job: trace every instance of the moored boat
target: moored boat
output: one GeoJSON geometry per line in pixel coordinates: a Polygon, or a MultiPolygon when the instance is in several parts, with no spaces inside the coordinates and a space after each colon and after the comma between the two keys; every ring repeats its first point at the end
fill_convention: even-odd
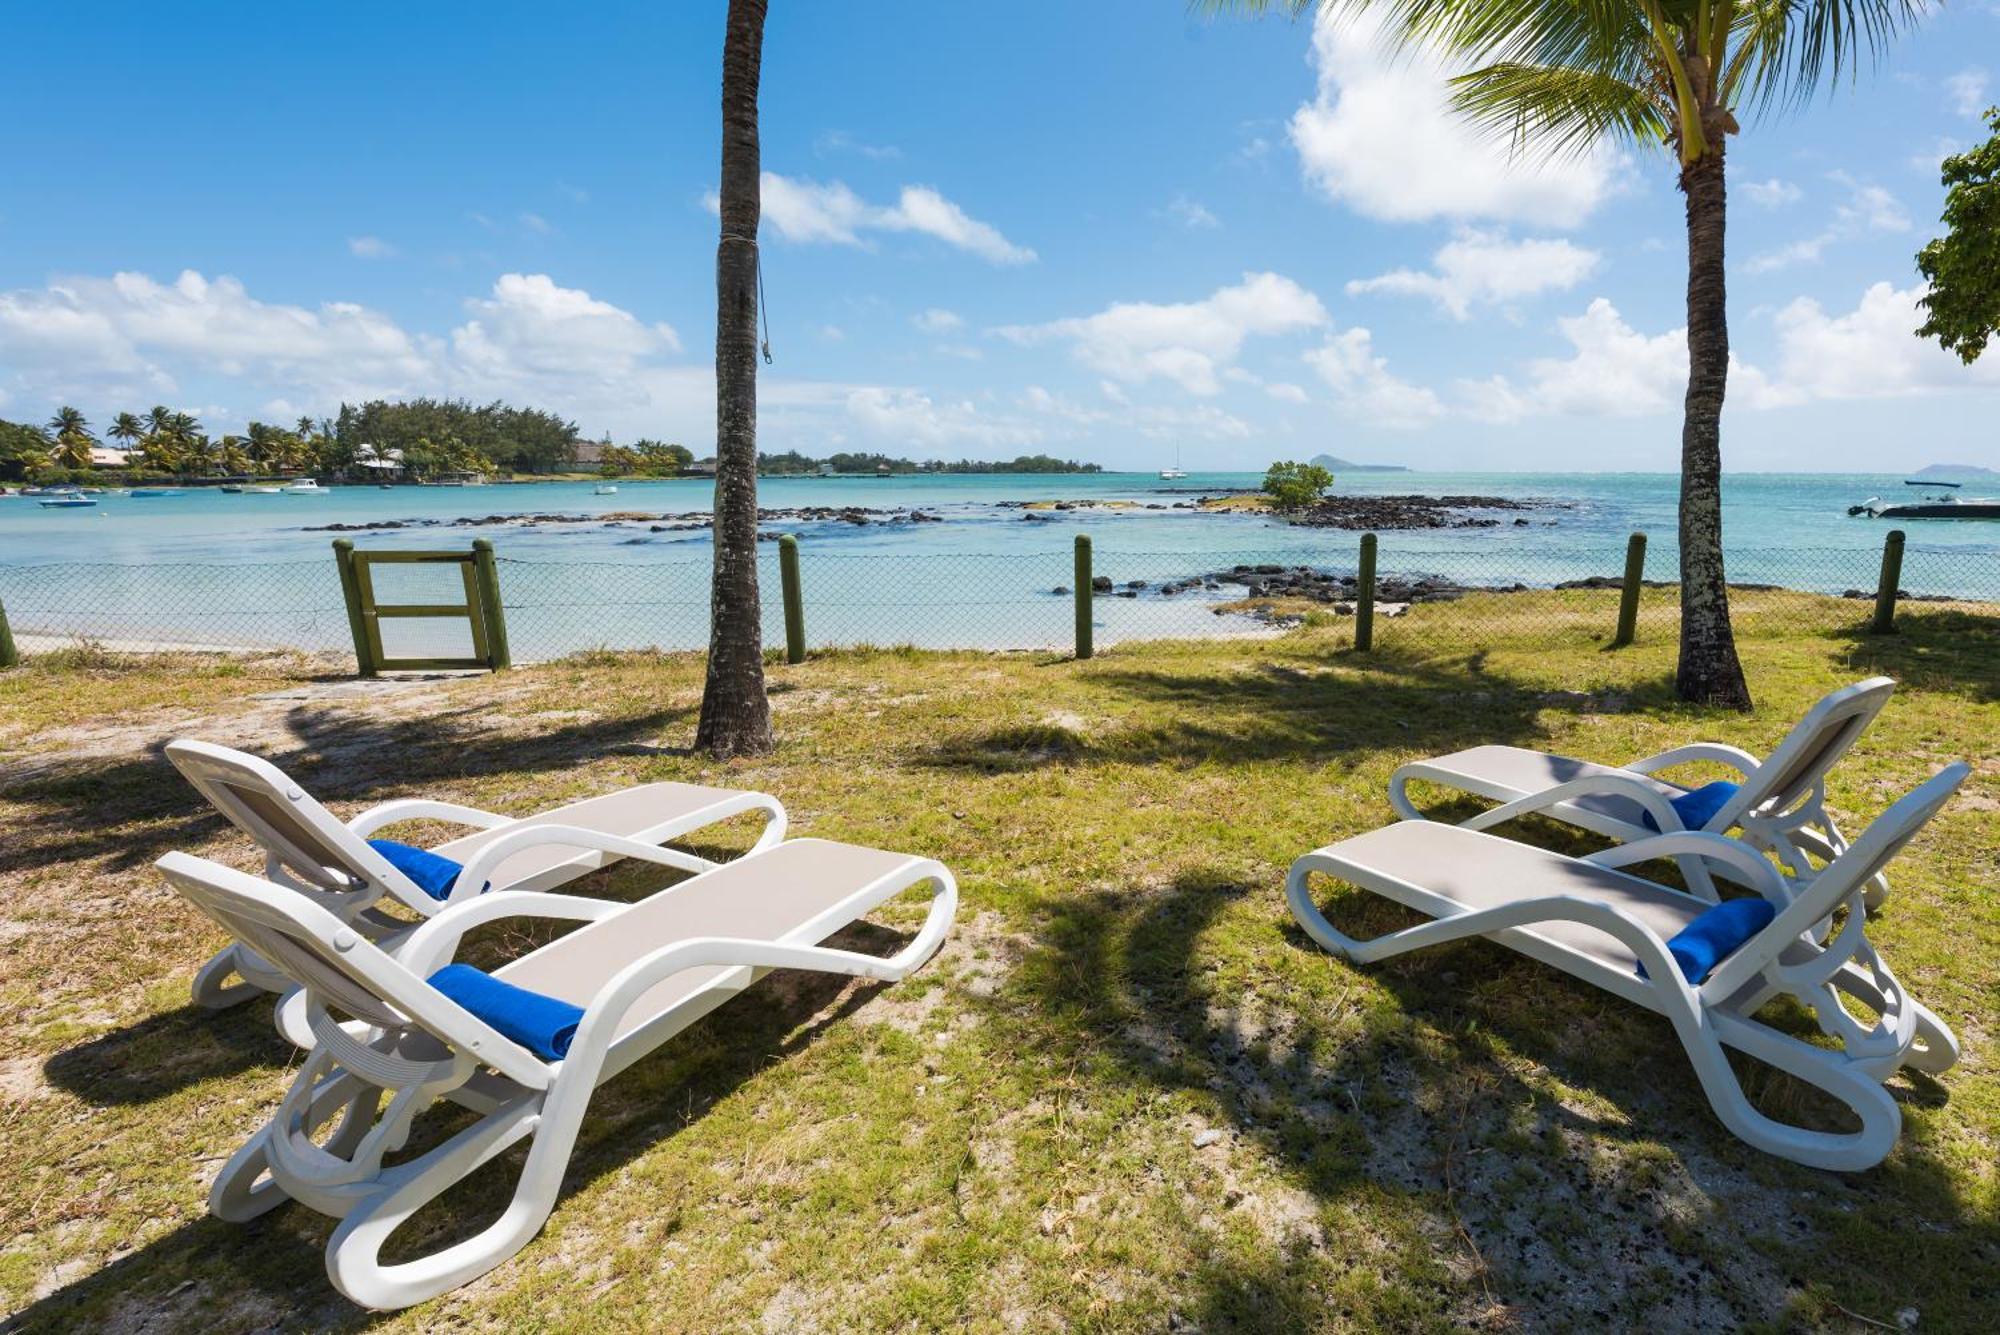
{"type": "Polygon", "coordinates": [[[1864,515],[1872,518],[1907,519],[2000,520],[2000,497],[1970,497],[1959,494],[1961,484],[1935,481],[1906,481],[1905,486],[1929,489],[1937,494],[1914,501],[1895,502],[1873,497],[1848,509],[1849,516],[1864,515]]]}

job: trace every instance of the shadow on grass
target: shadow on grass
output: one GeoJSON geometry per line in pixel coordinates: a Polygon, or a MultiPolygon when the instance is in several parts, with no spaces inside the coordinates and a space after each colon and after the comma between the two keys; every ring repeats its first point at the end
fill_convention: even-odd
{"type": "MultiPolygon", "coordinates": [[[[323,1250],[334,1222],[293,1202],[242,1226],[204,1215],[30,1306],[4,1323],[6,1330],[263,1328],[365,1330],[392,1316],[356,1308],[326,1281],[323,1250]]],[[[694,1025],[600,1089],[583,1124],[549,1227],[560,1227],[566,1204],[578,1190],[651,1152],[670,1151],[677,1131],[762,1071],[802,1051],[886,987],[825,974],[775,970],[750,991],[694,1025]]],[[[510,1196],[526,1152],[525,1144],[483,1168],[399,1230],[385,1259],[396,1262],[470,1236],[496,1217],[510,1196]]],[[[861,922],[828,940],[837,948],[887,955],[907,944],[909,936],[861,922]]],[[[568,1266],[557,1251],[534,1243],[502,1266],[525,1278],[538,1266],[568,1266]]],[[[428,1115],[462,1124],[470,1115],[449,1107],[428,1115]]]]}
{"type": "MultiPolygon", "coordinates": [[[[1356,971],[1326,955],[1290,922],[1277,885],[1248,890],[1213,872],[1195,871],[1163,891],[1131,890],[1090,896],[1058,909],[1022,976],[1051,1034],[1077,1034],[1105,1082],[1140,1081],[1218,1101],[1236,1136],[1254,1145],[1320,1203],[1325,1245],[1267,1247],[1253,1263],[1216,1261],[1200,1273],[1191,1315],[1204,1330],[1281,1328],[1327,1320],[1418,1325],[1518,1320],[1530,1326],[1733,1327],[1822,1301],[1885,1317],[1914,1299],[1928,1322],[1975,1324],[2000,1283],[1964,1279],[1992,1271],[2000,1223],[1953,1180],[1948,1127],[1914,1124],[1889,1162],[1864,1174],[1834,1175],[1787,1164],[1741,1145],[1715,1119],[1667,1022],[1488,942],[1462,942],[1356,971]],[[1897,1265],[1825,1268],[1827,1255],[1898,1255],[1897,1265]],[[1928,1230],[1922,1257],[1894,1241],[1915,1226],[1928,1230]]],[[[1339,900],[1337,914],[1362,936],[1402,925],[1401,909],[1358,893],[1339,900]]],[[[1795,1093],[1750,1075],[1751,1097],[1778,1116],[1795,1093]]],[[[1938,1085],[1897,1080],[1904,1106],[1936,1106],[1938,1085]]]]}
{"type": "MultiPolygon", "coordinates": [[[[1091,671],[1088,681],[1145,705],[1141,721],[1090,737],[1058,724],[1025,725],[946,738],[919,751],[915,763],[953,770],[995,774],[1047,764],[1180,764],[1307,760],[1381,751],[1440,754],[1483,743],[1533,745],[1548,735],[1536,717],[1546,707],[1590,708],[1591,696],[1531,689],[1487,669],[1483,652],[1443,660],[1420,660],[1396,654],[1339,655],[1333,668],[1311,659],[1250,662],[1240,671],[1120,662],[1091,671]]],[[[1618,708],[1634,710],[1671,705],[1671,685],[1663,681],[1618,688],[1618,708]]]]}
{"type": "Polygon", "coordinates": [[[1874,635],[1863,624],[1828,637],[1848,644],[1848,660],[1858,667],[1893,676],[1909,688],[1959,695],[1978,702],[2000,701],[2000,616],[1949,609],[1929,609],[1923,604],[1904,603],[1899,606],[1894,634],[1874,635]]]}
{"type": "MultiPolygon", "coordinates": [[[[286,714],[284,742],[213,735],[204,739],[249,750],[279,766],[323,801],[352,800],[497,773],[526,776],[561,773],[610,753],[663,754],[647,740],[692,724],[692,709],[661,709],[628,716],[565,723],[530,733],[495,732],[480,726],[491,717],[487,706],[469,706],[419,718],[386,719],[315,707],[300,707],[286,714]]],[[[0,850],[0,875],[101,857],[111,871],[127,871],[150,862],[165,852],[210,838],[226,825],[164,757],[164,739],[143,757],[92,767],[87,760],[61,771],[5,783],[0,798],[28,808],[31,834],[0,850]]]]}
{"type": "Polygon", "coordinates": [[[279,1068],[292,1058],[296,1049],[276,1033],[271,1016],[271,996],[263,995],[221,1012],[189,1004],[54,1053],[42,1067],[49,1082],[95,1105],[147,1103],[201,1082],[234,1076],[255,1067],[279,1068]]]}

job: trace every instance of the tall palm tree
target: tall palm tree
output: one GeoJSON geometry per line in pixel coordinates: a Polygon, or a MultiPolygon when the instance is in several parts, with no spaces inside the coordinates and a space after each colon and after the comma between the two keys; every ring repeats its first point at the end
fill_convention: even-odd
{"type": "Polygon", "coordinates": [[[129,411],[117,413],[112,424],[107,430],[106,435],[122,442],[128,450],[145,435],[145,429],[139,418],[129,411]]]}
{"type": "Polygon", "coordinates": [[[696,745],[719,757],[767,752],[773,745],[762,660],[761,617],[757,572],[756,415],[758,229],[761,209],[758,97],[766,0],[729,0],[722,81],[722,146],[719,191],[720,232],[716,266],[718,300],[716,354],[717,430],[710,643],[696,745]]]}
{"type": "MultiPolygon", "coordinates": [[[[1720,424],[1729,360],[1725,278],[1725,139],[1739,132],[1738,110],[1800,103],[1823,82],[1836,79],[1922,14],[1926,0],[1283,0],[1295,14],[1311,7],[1387,12],[1390,30],[1405,42],[1431,44],[1469,59],[1477,66],[1453,81],[1455,107],[1475,122],[1510,139],[1517,152],[1557,155],[1578,152],[1604,139],[1673,151],[1685,201],[1689,375],[1684,404],[1679,525],[1681,628],[1676,687],[1683,699],[1745,709],[1751,704],[1731,629],[1722,550],[1720,424]]],[[[1271,8],[1270,0],[1212,0],[1256,10],[1271,8]]]]}
{"type": "Polygon", "coordinates": [[[143,416],[148,434],[166,435],[171,432],[176,414],[163,405],[155,405],[143,416]]]}
{"type": "Polygon", "coordinates": [[[59,466],[70,469],[88,469],[92,464],[91,451],[96,441],[82,412],[72,406],[61,406],[47,424],[47,430],[54,438],[54,462],[59,466]]]}

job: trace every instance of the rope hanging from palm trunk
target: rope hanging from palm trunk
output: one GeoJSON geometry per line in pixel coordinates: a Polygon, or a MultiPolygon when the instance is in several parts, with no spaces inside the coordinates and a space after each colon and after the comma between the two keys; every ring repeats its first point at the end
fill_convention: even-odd
{"type": "Polygon", "coordinates": [[[768,306],[765,291],[761,260],[761,248],[756,238],[734,233],[725,232],[720,236],[723,242],[735,241],[751,246],[756,274],[759,319],[762,323],[763,337],[760,347],[764,362],[768,365],[773,363],[773,359],[768,323],[768,306]]]}

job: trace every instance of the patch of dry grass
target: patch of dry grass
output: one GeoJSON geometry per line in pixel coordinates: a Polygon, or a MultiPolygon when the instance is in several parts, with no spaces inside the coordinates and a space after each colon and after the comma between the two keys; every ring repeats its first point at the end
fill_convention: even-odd
{"type": "MultiPolygon", "coordinates": [[[[701,681],[698,659],[609,654],[373,696],[306,691],[310,671],[149,666],[51,665],[0,677],[0,1123],[0,1304],[26,1326],[183,1329],[464,1325],[580,1329],[1287,1329],[1496,1325],[1674,1328],[1828,1326],[1917,1307],[1925,1329],[1977,1328],[2000,1299],[2000,1088],[1989,1053],[2000,959],[1994,880],[2000,849],[2000,655],[1965,650],[1967,630],[1912,620],[1896,640],[1754,638],[1744,647],[1761,708],[1745,718],[1681,707],[1666,688],[1670,646],[1550,651],[1542,640],[1437,650],[1383,627],[1377,656],[1349,654],[1339,627],[1267,640],[1120,648],[1085,664],[1032,655],[843,653],[772,669],[778,752],[721,766],[687,753],[701,681]],[[223,939],[158,882],[149,860],[176,846],[248,867],[254,861],[156,757],[177,731],[255,747],[346,813],[417,792],[515,812],[655,778],[762,788],[782,797],[803,833],[939,856],[964,887],[959,927],[937,962],[895,989],[777,976],[603,1090],[549,1228],[521,1255],[471,1287],[382,1320],[340,1301],[320,1269],[329,1222],[295,1206],[240,1228],[204,1216],[206,1181],[273,1106],[298,1055],[270,1031],[267,1002],[211,1017],[185,1005],[187,977],[223,939]],[[1618,759],[1705,735],[1767,747],[1819,693],[1874,669],[1912,678],[1828,795],[1850,830],[1951,758],[1979,766],[1961,799],[1902,857],[1874,937],[1911,989],[1961,1033],[1968,1057],[1940,1082],[1898,1077],[1905,1140],[1880,1169],[1845,1177],[1794,1167],[1742,1147],[1714,1122],[1666,1024],[1497,948],[1472,942],[1362,971],[1331,960],[1290,928],[1279,887],[1298,852],[1388,820],[1386,777],[1405,758],[1495,740],[1618,759]]],[[[505,1159],[441,1211],[443,1224],[476,1227],[505,1197],[505,1159]]],[[[624,871],[586,888],[636,896],[655,882],[624,871]]],[[[913,929],[908,909],[863,934],[913,929]]]]}

